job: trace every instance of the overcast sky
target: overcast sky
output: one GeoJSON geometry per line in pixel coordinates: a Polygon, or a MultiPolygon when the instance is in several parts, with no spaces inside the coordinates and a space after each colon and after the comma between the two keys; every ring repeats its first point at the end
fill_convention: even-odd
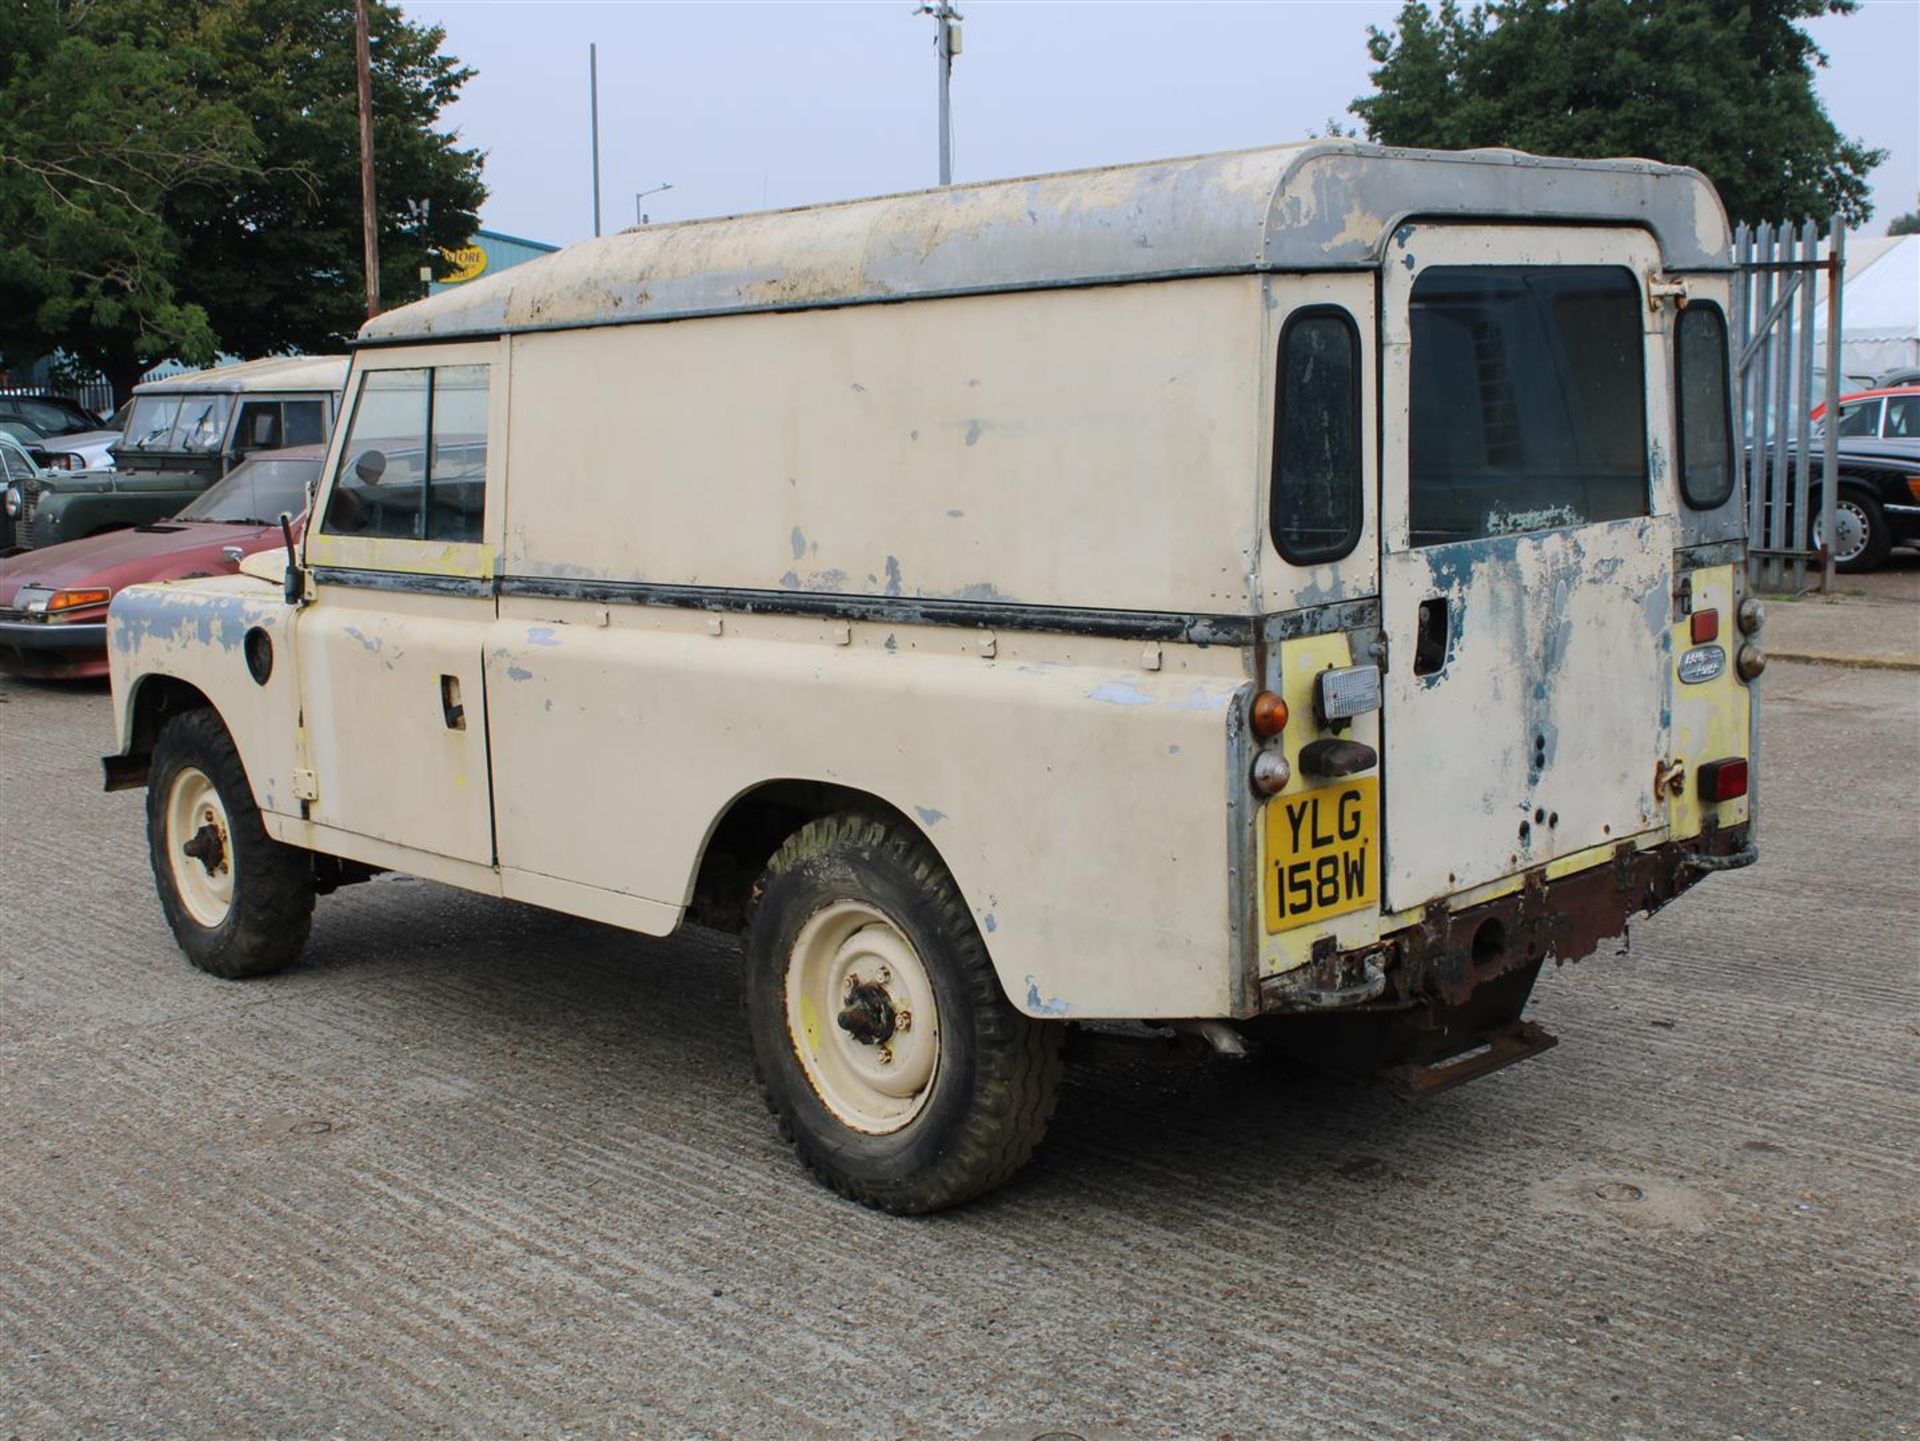
{"type": "MultiPolygon", "coordinates": [[[[487,157],[484,226],[559,244],[592,234],[586,47],[599,44],[603,216],[608,231],[634,223],[635,192],[668,181],[675,188],[642,202],[654,220],[683,219],[919,188],[936,182],[934,25],[907,0],[764,0],[760,3],[649,3],[645,0],[401,0],[409,15],[445,26],[448,50],[478,72],[449,118],[487,157]]],[[[1280,142],[1321,128],[1367,88],[1366,26],[1389,23],[1399,4],[1365,0],[1250,0],[1246,3],[1066,3],[1062,0],[959,0],[967,21],[953,84],[956,181],[975,180],[1280,142]]],[[[1827,109],[1843,133],[1890,152],[1874,177],[1872,234],[1916,203],[1920,168],[1920,0],[1868,0],[1856,15],[1813,21],[1810,29],[1831,60],[1819,83],[1827,109]]]]}

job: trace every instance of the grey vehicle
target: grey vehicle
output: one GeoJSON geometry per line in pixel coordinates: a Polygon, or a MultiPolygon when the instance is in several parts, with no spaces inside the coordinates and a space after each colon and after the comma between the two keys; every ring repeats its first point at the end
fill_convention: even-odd
{"type": "MultiPolygon", "coordinates": [[[[0,424],[0,482],[9,492],[16,483],[23,486],[38,484],[49,474],[29,452],[28,446],[19,439],[8,424],[0,424]]],[[[0,555],[15,547],[15,521],[7,506],[0,504],[0,555]]]]}
{"type": "Polygon", "coordinates": [[[170,377],[136,386],[115,451],[115,470],[48,471],[29,481],[9,484],[1,504],[14,524],[13,545],[30,549],[154,521],[176,513],[253,452],[324,442],[330,434],[348,364],[345,356],[297,356],[265,359],[170,377]]]}

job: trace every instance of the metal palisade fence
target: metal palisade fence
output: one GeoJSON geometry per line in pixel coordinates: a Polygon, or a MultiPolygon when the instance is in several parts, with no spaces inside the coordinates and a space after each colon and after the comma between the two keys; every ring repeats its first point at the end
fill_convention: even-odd
{"type": "Polygon", "coordinates": [[[1833,578],[1831,553],[1818,539],[1833,535],[1835,487],[1820,482],[1837,470],[1835,415],[1840,388],[1841,283],[1844,269],[1844,230],[1836,219],[1823,254],[1817,224],[1741,226],[1736,229],[1733,298],[1735,415],[1748,497],[1749,585],[1761,590],[1802,592],[1813,586],[1830,590],[1833,578]],[[1823,374],[1815,369],[1816,285],[1826,285],[1826,329],[1823,374]],[[1816,429],[1811,410],[1822,402],[1827,423],[1816,429]]]}

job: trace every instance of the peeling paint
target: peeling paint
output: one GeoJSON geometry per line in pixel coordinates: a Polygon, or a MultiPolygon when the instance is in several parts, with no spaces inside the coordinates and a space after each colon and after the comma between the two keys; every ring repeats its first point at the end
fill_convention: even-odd
{"type": "Polygon", "coordinates": [[[533,678],[533,672],[516,665],[510,665],[507,669],[506,673],[509,679],[516,682],[522,682],[533,678]]]}
{"type": "Polygon", "coordinates": [[[792,556],[795,560],[801,559],[806,553],[807,543],[802,528],[796,525],[790,532],[790,541],[792,556]]]}
{"type": "Polygon", "coordinates": [[[561,643],[554,629],[550,627],[532,627],[527,632],[527,641],[531,644],[549,647],[559,646],[561,643]]]}
{"type": "Polygon", "coordinates": [[[1130,683],[1122,681],[1108,681],[1094,688],[1089,694],[1089,699],[1108,704],[1127,706],[1148,706],[1154,704],[1154,699],[1130,683]]]}
{"type": "Polygon", "coordinates": [[[1042,998],[1037,983],[1030,974],[1026,979],[1028,983],[1027,998],[1027,1009],[1031,1014],[1047,1016],[1061,1016],[1067,1014],[1070,1008],[1067,1002],[1059,998],[1042,998]]]}
{"type": "Polygon", "coordinates": [[[929,826],[934,826],[946,819],[946,813],[938,809],[916,805],[915,810],[923,822],[929,826]]]}
{"type": "Polygon", "coordinates": [[[885,559],[886,586],[885,595],[897,597],[903,594],[901,568],[897,557],[890,554],[885,559]]]}

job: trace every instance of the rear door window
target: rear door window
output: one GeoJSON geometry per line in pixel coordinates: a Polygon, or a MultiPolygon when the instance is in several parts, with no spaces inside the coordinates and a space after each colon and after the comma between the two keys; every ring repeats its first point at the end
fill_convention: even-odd
{"type": "Polygon", "coordinates": [[[1888,397],[1883,435],[1887,438],[1911,439],[1920,437],[1920,394],[1888,397]]]}
{"type": "Polygon", "coordinates": [[[1877,398],[1841,406],[1837,434],[1844,437],[1873,437],[1878,435],[1883,403],[1877,398]]]}
{"type": "Polygon", "coordinates": [[[1595,266],[1485,267],[1429,267],[1414,283],[1411,307],[1410,517],[1413,546],[1425,546],[1647,515],[1649,506],[1642,300],[1636,277],[1623,268],[1595,266]]]}

